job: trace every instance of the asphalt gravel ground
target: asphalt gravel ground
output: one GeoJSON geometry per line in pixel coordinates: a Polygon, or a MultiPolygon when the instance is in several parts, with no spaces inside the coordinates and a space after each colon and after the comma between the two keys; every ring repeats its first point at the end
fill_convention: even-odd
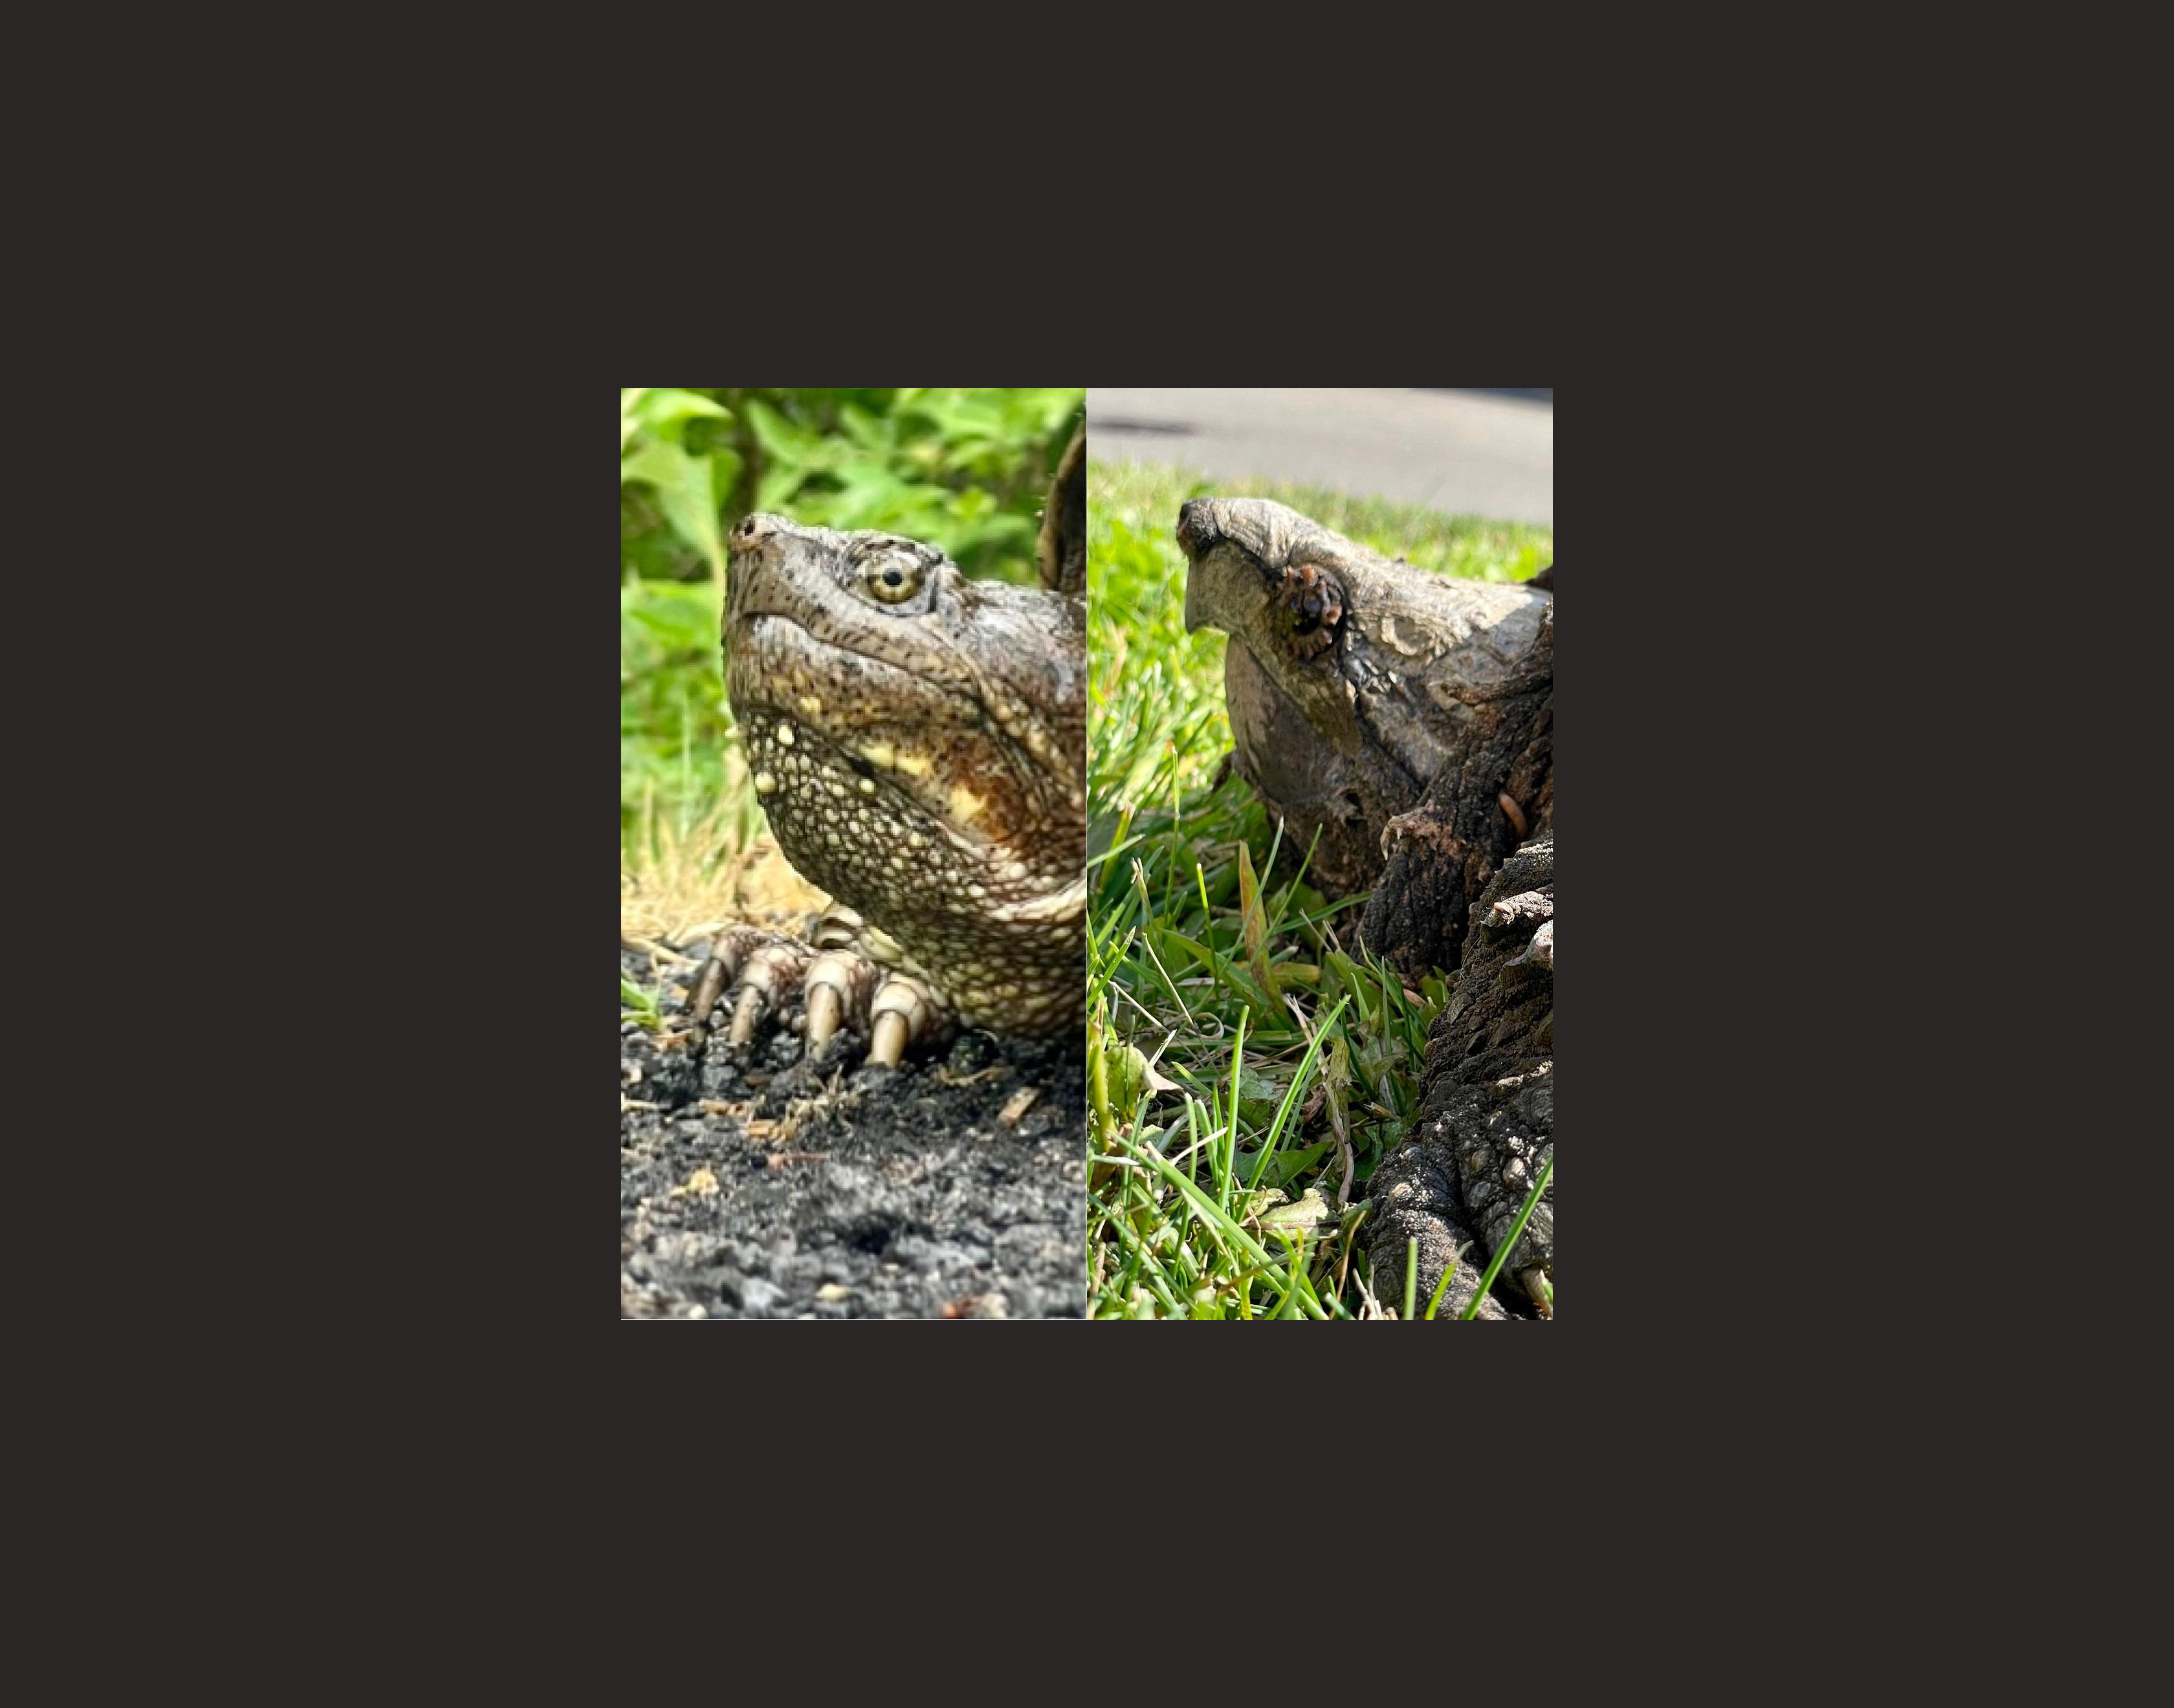
{"type": "MultiPolygon", "coordinates": [[[[1084,1040],[1040,1043],[968,1032],[936,1057],[890,1068],[862,1066],[857,1047],[825,1065],[805,1062],[797,1003],[780,1030],[738,1060],[718,1036],[698,1061],[632,1021],[621,1024],[622,1317],[1081,1317],[1084,1316],[1084,1040]]],[[[650,989],[658,983],[648,956],[622,949],[623,976],[650,989]]],[[[691,985],[695,969],[678,967],[666,984],[665,1019],[680,1019],[674,986],[691,985]]]]}

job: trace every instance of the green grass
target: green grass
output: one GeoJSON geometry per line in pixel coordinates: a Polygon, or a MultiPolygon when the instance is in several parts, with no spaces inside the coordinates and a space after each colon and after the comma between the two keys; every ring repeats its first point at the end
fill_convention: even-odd
{"type": "MultiPolygon", "coordinates": [[[[659,817],[684,834],[727,796],[727,752],[736,746],[722,676],[719,637],[721,591],[716,581],[652,581],[629,574],[621,586],[621,846],[659,817]]],[[[742,841],[760,819],[754,800],[743,788],[734,790],[744,806],[742,841]]]]}
{"type": "Polygon", "coordinates": [[[1352,953],[1358,899],[1332,905],[1303,881],[1308,851],[1284,841],[1241,780],[1214,778],[1230,741],[1222,691],[1223,635],[1182,630],[1185,561],[1172,537],[1179,504],[1196,495],[1276,498],[1372,548],[1444,573],[1498,581],[1525,580],[1554,560],[1552,529],[1446,516],[1423,508],[1272,483],[1202,481],[1179,471],[1090,462],[1090,1311],[1097,1317],[1409,1317],[1402,1274],[1373,1278],[1354,1246],[1367,1178],[1414,1116],[1425,1032],[1447,995],[1440,976],[1411,988],[1382,961],[1352,953]]]}

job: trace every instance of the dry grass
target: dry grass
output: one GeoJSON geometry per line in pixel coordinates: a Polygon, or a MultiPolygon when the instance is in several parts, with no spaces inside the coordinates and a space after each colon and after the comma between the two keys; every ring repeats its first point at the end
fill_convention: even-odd
{"type": "Polygon", "coordinates": [[[621,862],[621,941],[646,946],[674,944],[712,933],[727,924],[746,922],[789,930],[830,905],[830,898],[795,873],[767,830],[744,838],[738,807],[724,801],[684,831],[675,827],[670,814],[657,813],[646,803],[635,832],[623,841],[621,862]]]}

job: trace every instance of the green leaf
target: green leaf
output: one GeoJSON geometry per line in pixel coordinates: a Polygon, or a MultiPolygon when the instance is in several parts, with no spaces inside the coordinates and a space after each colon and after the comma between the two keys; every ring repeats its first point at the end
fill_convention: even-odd
{"type": "Polygon", "coordinates": [[[654,1030],[661,1024],[658,997],[621,976],[622,1018],[633,1018],[646,1027],[654,1030]]]}
{"type": "Polygon", "coordinates": [[[748,421],[762,447],[774,462],[803,465],[804,468],[827,468],[834,459],[831,448],[819,435],[803,431],[789,420],[773,405],[761,399],[748,399],[745,407],[748,421]]]}
{"type": "MultiPolygon", "coordinates": [[[[651,388],[635,409],[641,421],[654,430],[657,437],[677,441],[688,418],[700,416],[730,421],[732,413],[720,403],[694,391],[679,388],[651,388]]],[[[623,403],[623,416],[627,407],[623,403]]]]}
{"type": "Polygon", "coordinates": [[[1263,1233],[1284,1233],[1295,1235],[1302,1230],[1317,1230],[1338,1220],[1336,1210],[1325,1198],[1317,1186],[1309,1186],[1299,1200],[1258,1212],[1258,1223],[1263,1233]]]}
{"type": "Polygon", "coordinates": [[[724,563],[711,459],[690,457],[679,445],[654,440],[622,460],[622,482],[640,481],[653,487],[668,520],[683,538],[702,552],[718,576],[722,576],[724,563]]]}

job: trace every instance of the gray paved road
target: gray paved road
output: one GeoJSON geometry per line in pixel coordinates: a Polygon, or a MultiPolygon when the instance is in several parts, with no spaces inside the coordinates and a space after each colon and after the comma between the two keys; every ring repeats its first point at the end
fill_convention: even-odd
{"type": "Polygon", "coordinates": [[[1187,466],[1219,478],[1259,475],[1424,505],[1443,511],[1553,524],[1553,403],[1533,387],[1514,390],[1090,388],[1088,404],[1090,454],[1099,458],[1187,466]]]}

